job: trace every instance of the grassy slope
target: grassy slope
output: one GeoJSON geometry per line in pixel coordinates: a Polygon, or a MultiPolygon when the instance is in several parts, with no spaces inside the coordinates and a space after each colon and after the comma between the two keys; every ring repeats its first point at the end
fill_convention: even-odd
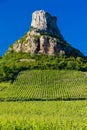
{"type": "Polygon", "coordinates": [[[10,85],[2,84],[0,87],[0,100],[30,100],[35,99],[33,100],[44,99],[42,100],[47,99],[45,100],[52,99],[67,99],[65,100],[72,99],[87,99],[87,78],[82,72],[78,71],[69,71],[61,70],[63,71],[55,70],[32,70],[30,71],[22,71],[18,76],[14,83],[10,85]]]}
{"type": "Polygon", "coordinates": [[[87,130],[87,101],[56,101],[38,102],[35,101],[31,102],[4,102],[0,103],[0,107],[3,109],[0,109],[0,129],[3,130],[87,130]]]}

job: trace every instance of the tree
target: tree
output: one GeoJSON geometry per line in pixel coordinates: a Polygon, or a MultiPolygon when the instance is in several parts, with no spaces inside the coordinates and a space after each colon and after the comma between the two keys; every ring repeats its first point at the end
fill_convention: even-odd
{"type": "Polygon", "coordinates": [[[67,61],[67,63],[66,68],[70,70],[71,70],[75,69],[75,65],[73,61],[67,61]]]}

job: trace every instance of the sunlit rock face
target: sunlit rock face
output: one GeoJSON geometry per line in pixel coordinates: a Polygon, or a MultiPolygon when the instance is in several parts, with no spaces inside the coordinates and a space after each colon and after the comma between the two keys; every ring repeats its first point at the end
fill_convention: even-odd
{"type": "Polygon", "coordinates": [[[38,31],[50,34],[51,35],[57,35],[62,38],[64,37],[60,34],[60,31],[57,25],[57,18],[54,16],[52,16],[48,13],[43,10],[39,10],[41,11],[35,11],[32,15],[32,19],[31,26],[37,31],[38,31]]]}
{"type": "Polygon", "coordinates": [[[22,38],[17,41],[10,47],[9,48],[8,52],[9,52],[13,51],[19,53],[17,52],[30,53],[31,55],[38,54],[55,55],[66,55],[73,56],[71,55],[76,56],[83,56],[83,54],[78,50],[74,48],[67,43],[64,39],[57,25],[57,18],[53,16],[52,16],[48,13],[43,10],[38,10],[40,11],[35,11],[32,15],[32,19],[30,29],[22,38]]]}

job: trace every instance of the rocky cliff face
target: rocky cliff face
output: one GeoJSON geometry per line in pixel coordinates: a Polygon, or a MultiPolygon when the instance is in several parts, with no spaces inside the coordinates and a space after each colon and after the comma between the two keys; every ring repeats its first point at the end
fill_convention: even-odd
{"type": "Polygon", "coordinates": [[[9,48],[9,52],[12,51],[17,52],[21,52],[30,53],[31,55],[38,54],[43,54],[52,55],[56,54],[56,55],[60,54],[65,55],[70,55],[83,56],[83,54],[79,51],[70,46],[67,42],[65,42],[63,37],[56,23],[57,22],[57,18],[52,16],[48,13],[42,10],[38,11],[35,11],[32,15],[32,20],[30,29],[21,39],[17,41],[9,48]]]}
{"type": "Polygon", "coordinates": [[[39,10],[41,11],[36,11],[32,14],[32,18],[31,27],[33,27],[33,29],[37,31],[38,33],[38,31],[42,33],[44,32],[49,34],[50,35],[57,35],[62,38],[63,38],[61,34],[60,35],[60,31],[58,27],[56,21],[57,23],[57,19],[54,15],[54,17],[52,16],[48,13],[43,10],[39,10]]]}

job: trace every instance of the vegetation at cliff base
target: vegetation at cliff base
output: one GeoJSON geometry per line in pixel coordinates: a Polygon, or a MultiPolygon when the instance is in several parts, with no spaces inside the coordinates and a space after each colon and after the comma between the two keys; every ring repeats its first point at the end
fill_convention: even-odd
{"type": "Polygon", "coordinates": [[[3,101],[24,101],[41,100],[76,100],[80,100],[87,99],[87,82],[86,73],[80,72],[81,71],[69,70],[49,70],[28,70],[26,71],[21,71],[15,80],[12,84],[10,83],[6,84],[8,83],[3,84],[3,82],[0,86],[0,100],[3,101]]]}
{"type": "Polygon", "coordinates": [[[77,49],[73,47],[66,41],[65,41],[63,36],[57,24],[57,18],[51,15],[43,10],[33,12],[32,19],[30,29],[26,34],[9,47],[7,51],[0,59],[0,130],[87,130],[87,58],[77,49]]]}
{"type": "Polygon", "coordinates": [[[78,57],[68,57],[60,55],[58,56],[36,55],[32,56],[28,54],[22,53],[7,53],[1,58],[0,59],[0,108],[1,106],[0,113],[0,129],[3,130],[58,130],[72,130],[70,129],[79,130],[87,130],[87,100],[86,102],[87,96],[87,60],[86,58],[78,57]],[[37,101],[34,100],[39,100],[37,101]]]}
{"type": "Polygon", "coordinates": [[[46,55],[35,55],[31,56],[30,54],[24,53],[16,53],[12,52],[10,53],[6,53],[0,60],[0,82],[7,81],[11,81],[12,83],[15,79],[18,73],[22,70],[33,70],[37,69],[42,70],[75,70],[86,71],[87,69],[87,59],[84,57],[70,57],[59,55],[50,56],[46,55]]]}

